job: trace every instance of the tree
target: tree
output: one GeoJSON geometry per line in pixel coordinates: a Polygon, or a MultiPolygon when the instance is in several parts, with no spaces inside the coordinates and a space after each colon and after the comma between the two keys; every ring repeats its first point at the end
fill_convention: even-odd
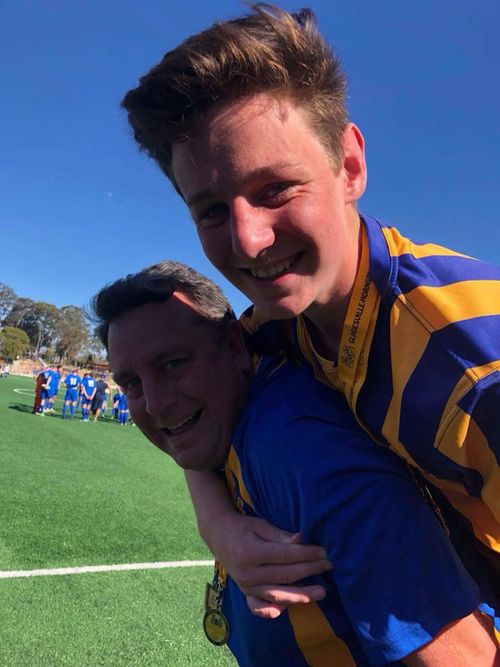
{"type": "Polygon", "coordinates": [[[89,337],[87,324],[83,309],[76,306],[63,306],[60,310],[60,318],[56,330],[56,334],[55,349],[60,358],[61,364],[64,359],[69,359],[73,360],[80,355],[82,351],[88,347],[89,343],[89,337]]]}
{"type": "Polygon", "coordinates": [[[44,302],[34,302],[33,300],[25,298],[17,298],[13,307],[6,319],[5,324],[9,326],[14,326],[23,329],[28,335],[31,345],[37,355],[42,347],[49,347],[56,336],[56,330],[61,317],[59,310],[55,305],[44,302]]]}
{"type": "Polygon", "coordinates": [[[27,351],[30,345],[30,341],[26,332],[16,327],[6,326],[0,332],[0,348],[2,353],[8,360],[12,361],[27,351]]]}
{"type": "Polygon", "coordinates": [[[17,298],[17,296],[13,289],[4,283],[0,282],[0,324],[4,321],[12,309],[17,298]]]}
{"type": "Polygon", "coordinates": [[[0,282],[0,324],[2,324],[6,319],[14,306],[17,299],[17,296],[13,289],[4,283],[0,282]]]}

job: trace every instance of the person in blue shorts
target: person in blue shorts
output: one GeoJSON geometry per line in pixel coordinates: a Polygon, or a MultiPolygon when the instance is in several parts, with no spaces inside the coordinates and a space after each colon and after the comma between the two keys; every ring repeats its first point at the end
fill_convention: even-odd
{"type": "Polygon", "coordinates": [[[319,590],[316,601],[293,607],[272,622],[251,614],[245,596],[219,563],[206,595],[204,629],[213,644],[228,642],[240,665],[248,667],[322,665],[403,665],[433,667],[458,664],[490,667],[500,658],[494,634],[495,612],[492,604],[499,593],[474,580],[474,571],[467,571],[451,541],[435,502],[424,496],[406,464],[389,449],[374,448],[368,435],[359,427],[342,394],[317,381],[309,365],[295,365],[283,355],[268,354],[252,362],[241,327],[219,289],[194,271],[175,262],[164,262],[108,286],[92,299],[101,339],[107,348],[114,377],[126,394],[133,419],[148,439],[179,465],[196,473],[224,467],[227,484],[237,510],[255,519],[263,518],[324,548],[334,568],[324,566],[303,582],[310,595],[319,590]]]}
{"type": "Polygon", "coordinates": [[[65,376],[63,383],[66,388],[62,411],[62,417],[64,420],[67,416],[68,407],[70,412],[69,416],[71,419],[74,417],[79,394],[81,382],[81,378],[76,368],[73,371],[65,376]]]}
{"type": "Polygon", "coordinates": [[[41,377],[40,384],[40,400],[38,409],[36,414],[43,416],[49,404],[51,393],[51,381],[52,383],[51,369],[46,368],[40,371],[39,378],[41,377]]]}
{"type": "Polygon", "coordinates": [[[61,381],[62,373],[62,368],[59,364],[55,369],[48,369],[51,377],[50,388],[50,396],[48,402],[48,408],[46,409],[52,413],[54,412],[54,405],[56,401],[58,394],[61,381]]]}
{"type": "Polygon", "coordinates": [[[113,408],[117,417],[118,421],[120,425],[126,425],[129,415],[129,409],[127,399],[125,394],[120,387],[117,392],[114,396],[113,408]]]}
{"type": "Polygon", "coordinates": [[[82,420],[84,422],[88,422],[92,404],[92,402],[96,393],[96,381],[90,372],[87,372],[82,379],[81,386],[81,398],[82,420]]]}

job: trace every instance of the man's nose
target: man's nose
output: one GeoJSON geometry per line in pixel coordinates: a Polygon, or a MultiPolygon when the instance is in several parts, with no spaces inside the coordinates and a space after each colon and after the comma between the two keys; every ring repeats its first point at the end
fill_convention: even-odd
{"type": "Polygon", "coordinates": [[[252,206],[250,202],[242,198],[239,198],[232,203],[231,209],[230,220],[232,247],[234,254],[245,259],[253,259],[257,258],[259,254],[273,245],[275,238],[273,226],[272,210],[252,206]]]}
{"type": "Polygon", "coordinates": [[[175,383],[165,381],[161,382],[143,382],[142,389],[147,413],[156,418],[161,419],[165,417],[166,412],[176,401],[175,383]]]}

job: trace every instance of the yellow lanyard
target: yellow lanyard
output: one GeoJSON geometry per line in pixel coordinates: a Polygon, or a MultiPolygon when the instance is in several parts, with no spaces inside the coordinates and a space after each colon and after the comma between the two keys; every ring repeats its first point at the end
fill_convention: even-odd
{"type": "Polygon", "coordinates": [[[343,328],[339,351],[338,367],[340,388],[346,397],[351,408],[354,413],[359,392],[366,378],[368,356],[375,328],[380,302],[380,297],[370,275],[369,268],[369,252],[366,232],[363,226],[362,231],[362,247],[359,267],[343,328]]]}

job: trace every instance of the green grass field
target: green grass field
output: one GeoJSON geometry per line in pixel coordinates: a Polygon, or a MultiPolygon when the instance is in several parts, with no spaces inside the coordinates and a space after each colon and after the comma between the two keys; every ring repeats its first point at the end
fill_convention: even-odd
{"type": "MultiPolygon", "coordinates": [[[[85,423],[60,419],[61,400],[56,405],[58,414],[38,417],[31,414],[34,381],[26,377],[0,378],[0,571],[74,567],[78,566],[211,559],[210,554],[197,535],[193,513],[180,469],[146,441],[135,426],[121,427],[112,422],[85,423]]],[[[0,578],[0,666],[197,665],[219,666],[236,664],[226,648],[215,648],[205,639],[201,626],[205,582],[211,577],[211,567],[106,572],[20,578],[0,578]]]]}

